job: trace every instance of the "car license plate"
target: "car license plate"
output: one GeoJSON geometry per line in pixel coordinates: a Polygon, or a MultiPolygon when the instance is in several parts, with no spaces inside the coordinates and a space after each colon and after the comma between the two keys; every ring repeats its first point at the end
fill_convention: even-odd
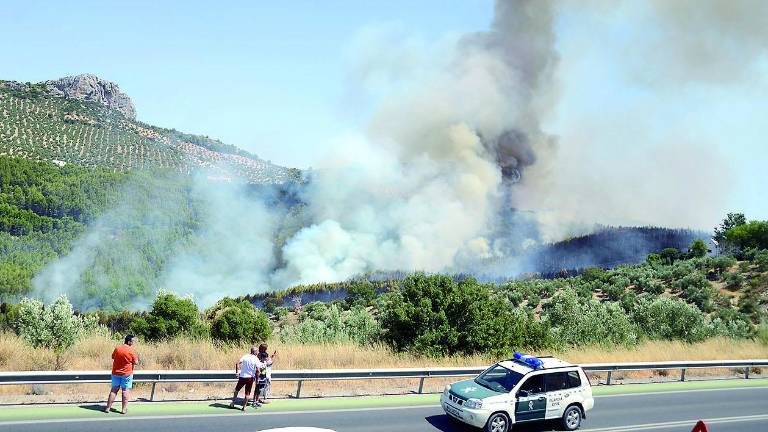
{"type": "Polygon", "coordinates": [[[445,408],[446,412],[449,414],[461,419],[462,418],[461,411],[447,404],[446,403],[445,408]]]}

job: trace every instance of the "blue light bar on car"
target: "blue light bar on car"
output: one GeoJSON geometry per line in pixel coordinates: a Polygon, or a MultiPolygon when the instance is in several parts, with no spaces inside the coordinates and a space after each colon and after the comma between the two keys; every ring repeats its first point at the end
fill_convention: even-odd
{"type": "Polygon", "coordinates": [[[518,362],[523,363],[530,367],[534,369],[538,369],[543,367],[543,361],[538,358],[537,357],[518,352],[513,353],[513,359],[518,362]]]}

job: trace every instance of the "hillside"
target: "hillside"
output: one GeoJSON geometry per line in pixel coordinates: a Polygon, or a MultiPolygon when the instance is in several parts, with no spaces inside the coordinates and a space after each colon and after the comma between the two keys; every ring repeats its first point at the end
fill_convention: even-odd
{"type": "Polygon", "coordinates": [[[300,179],[300,170],[274,165],[238,148],[210,138],[149,125],[135,120],[133,103],[116,85],[91,75],[80,75],[34,84],[0,80],[0,155],[52,162],[59,165],[72,164],[87,167],[102,167],[120,171],[137,169],[168,168],[187,174],[199,168],[207,168],[211,179],[231,181],[239,177],[250,183],[265,184],[279,184],[300,179]]]}

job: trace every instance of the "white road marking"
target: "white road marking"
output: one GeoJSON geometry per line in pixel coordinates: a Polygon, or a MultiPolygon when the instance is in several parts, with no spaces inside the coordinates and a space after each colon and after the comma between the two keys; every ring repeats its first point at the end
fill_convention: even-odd
{"type": "Polygon", "coordinates": [[[648,395],[655,396],[662,394],[676,394],[685,393],[702,392],[725,391],[747,390],[760,389],[768,389],[768,385],[764,386],[759,386],[740,387],[724,388],[697,389],[685,390],[671,390],[667,391],[661,390],[636,393],[627,393],[608,395],[594,395],[594,399],[605,398],[619,397],[640,396],[644,396],[648,395]]]}
{"type": "Polygon", "coordinates": [[[440,409],[439,405],[431,405],[396,406],[388,407],[358,408],[332,409],[306,410],[265,412],[248,411],[239,413],[234,412],[230,413],[194,414],[172,415],[125,416],[118,414],[113,415],[105,414],[104,417],[94,418],[80,418],[58,419],[8,421],[0,421],[0,426],[13,425],[56,423],[118,421],[132,420],[175,419],[219,417],[288,415],[353,412],[376,411],[431,408],[440,409]]]}
{"type": "MultiPolygon", "coordinates": [[[[663,429],[673,427],[682,427],[691,428],[701,419],[695,419],[691,420],[673,421],[668,422],[641,424],[601,428],[585,428],[584,431],[595,432],[625,432],[647,430],[663,429]]],[[[768,414],[753,415],[732,417],[726,417],[707,419],[702,419],[707,425],[765,420],[768,420],[768,414]]]]}

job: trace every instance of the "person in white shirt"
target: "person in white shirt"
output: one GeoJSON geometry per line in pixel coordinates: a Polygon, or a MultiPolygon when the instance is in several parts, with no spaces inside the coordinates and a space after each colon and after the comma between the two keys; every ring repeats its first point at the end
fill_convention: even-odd
{"type": "MultiPolygon", "coordinates": [[[[245,386],[245,396],[242,408],[243,412],[246,408],[254,383],[258,378],[261,370],[264,366],[257,356],[258,351],[258,347],[252,347],[249,354],[244,355],[235,366],[235,373],[238,380],[235,388],[233,398],[229,408],[234,408],[236,400],[241,389],[245,386]]],[[[254,392],[254,398],[259,397],[254,392]]]]}

